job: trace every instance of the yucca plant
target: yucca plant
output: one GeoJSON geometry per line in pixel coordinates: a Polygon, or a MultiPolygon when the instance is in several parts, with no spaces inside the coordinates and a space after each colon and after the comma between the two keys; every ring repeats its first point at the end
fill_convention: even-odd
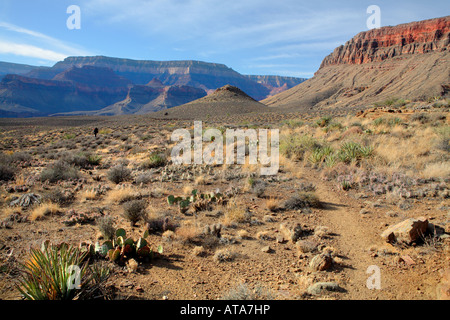
{"type": "Polygon", "coordinates": [[[19,281],[18,290],[26,300],[71,300],[81,293],[91,280],[87,273],[87,263],[84,261],[86,257],[86,253],[82,253],[78,248],[63,244],[59,246],[48,244],[42,246],[41,250],[37,249],[32,249],[30,259],[22,265],[22,273],[19,281]],[[79,288],[75,288],[71,281],[74,276],[72,271],[74,266],[78,266],[80,272],[78,276],[81,282],[79,288]]]}

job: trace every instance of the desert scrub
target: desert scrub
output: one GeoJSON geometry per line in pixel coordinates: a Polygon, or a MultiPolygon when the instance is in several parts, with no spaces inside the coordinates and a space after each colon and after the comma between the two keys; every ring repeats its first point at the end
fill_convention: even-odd
{"type": "Polygon", "coordinates": [[[236,253],[227,248],[223,248],[225,249],[220,249],[216,251],[213,257],[214,261],[215,261],[218,263],[234,261],[236,259],[237,255],[236,253]]]}
{"type": "Polygon", "coordinates": [[[117,184],[121,183],[121,182],[129,180],[131,177],[131,171],[127,166],[126,162],[122,162],[110,169],[107,174],[108,179],[113,182],[117,184]]]}
{"type": "Polygon", "coordinates": [[[62,244],[58,246],[48,244],[39,249],[32,249],[29,260],[22,264],[20,270],[19,283],[17,288],[25,300],[59,300],[92,299],[97,294],[96,290],[109,276],[109,270],[102,267],[89,267],[86,261],[86,253],[82,253],[80,249],[66,244],[62,244]],[[70,281],[73,277],[73,266],[77,266],[79,269],[80,286],[70,286],[70,281]]]}
{"type": "Polygon", "coordinates": [[[101,157],[90,153],[81,152],[79,153],[74,154],[70,153],[67,153],[63,155],[62,160],[63,160],[69,164],[83,169],[88,169],[92,167],[93,166],[99,165],[101,161],[101,157]]]}
{"type": "Polygon", "coordinates": [[[104,239],[111,240],[114,238],[116,230],[114,227],[114,221],[112,217],[110,216],[104,216],[97,219],[97,225],[100,232],[104,238],[104,239]]]}
{"type": "Polygon", "coordinates": [[[131,226],[135,226],[137,222],[141,220],[145,220],[147,215],[146,208],[147,204],[145,200],[131,200],[133,201],[125,202],[123,205],[123,216],[130,222],[131,226]]]}
{"type": "Polygon", "coordinates": [[[296,134],[292,134],[288,135],[283,135],[280,140],[279,149],[281,154],[286,157],[295,160],[302,160],[306,152],[316,149],[321,147],[320,143],[312,136],[296,134]]]}
{"type": "Polygon", "coordinates": [[[248,185],[249,191],[258,197],[262,197],[267,187],[267,182],[263,180],[250,177],[247,181],[248,185]]]}
{"type": "Polygon", "coordinates": [[[439,149],[446,152],[450,152],[450,126],[443,126],[435,129],[435,131],[438,137],[437,138],[436,146],[439,149]]]}
{"type": "Polygon", "coordinates": [[[77,169],[72,166],[61,160],[58,161],[44,169],[41,173],[39,178],[41,182],[49,181],[50,183],[54,183],[63,180],[75,180],[79,178],[79,173],[77,169]]]}
{"type": "Polygon", "coordinates": [[[167,160],[164,154],[155,152],[151,154],[150,154],[149,158],[143,163],[142,162],[141,168],[144,169],[148,169],[161,167],[166,165],[167,164],[167,160]]]}
{"type": "Polygon", "coordinates": [[[326,146],[322,147],[318,147],[314,149],[308,158],[308,162],[313,165],[320,165],[325,159],[327,157],[333,154],[333,149],[329,146],[326,146]]]}
{"type": "Polygon", "coordinates": [[[316,119],[315,125],[316,125],[323,128],[324,127],[328,126],[331,122],[332,121],[332,117],[330,116],[324,116],[317,120],[316,119]]]}
{"type": "Polygon", "coordinates": [[[260,285],[258,285],[253,289],[248,286],[248,284],[241,283],[236,286],[230,289],[219,299],[222,300],[272,300],[275,298],[275,294],[270,290],[260,285]]]}
{"type": "Polygon", "coordinates": [[[321,203],[319,199],[315,193],[311,192],[301,192],[296,195],[293,196],[285,201],[284,205],[284,209],[289,210],[298,210],[304,208],[319,208],[321,207],[321,203]]]}

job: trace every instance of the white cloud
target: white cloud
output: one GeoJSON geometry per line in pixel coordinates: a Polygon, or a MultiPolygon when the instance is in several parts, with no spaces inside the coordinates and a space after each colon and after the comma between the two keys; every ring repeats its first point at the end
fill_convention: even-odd
{"type": "Polygon", "coordinates": [[[27,57],[36,58],[55,62],[63,60],[68,56],[64,54],[60,53],[54,51],[41,48],[31,45],[14,43],[0,40],[0,54],[10,54],[22,56],[27,57]]]}
{"type": "Polygon", "coordinates": [[[0,30],[3,29],[3,35],[7,35],[0,38],[0,53],[5,54],[10,54],[27,57],[43,59],[48,61],[55,62],[62,60],[68,56],[91,55],[88,51],[77,48],[73,45],[69,45],[57,39],[36,31],[31,30],[5,22],[0,21],[0,30]],[[14,33],[14,41],[8,40],[11,33],[14,33]]]}

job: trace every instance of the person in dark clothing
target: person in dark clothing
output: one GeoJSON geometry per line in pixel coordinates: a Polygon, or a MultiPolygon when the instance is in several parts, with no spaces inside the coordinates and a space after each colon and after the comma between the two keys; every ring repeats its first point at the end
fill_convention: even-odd
{"type": "Polygon", "coordinates": [[[94,136],[96,137],[98,133],[98,128],[95,128],[94,131],[94,136]]]}

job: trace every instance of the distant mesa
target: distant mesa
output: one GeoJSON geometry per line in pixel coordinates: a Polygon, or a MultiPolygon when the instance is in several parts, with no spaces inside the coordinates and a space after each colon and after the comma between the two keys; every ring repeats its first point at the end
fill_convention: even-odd
{"type": "Polygon", "coordinates": [[[43,116],[57,114],[100,114],[105,115],[128,114],[143,114],[184,104],[202,97],[227,84],[239,87],[254,99],[258,100],[266,98],[277,92],[288,89],[305,80],[300,78],[275,76],[245,76],[222,64],[210,63],[198,61],[157,61],[124,59],[99,56],[93,57],[69,57],[51,67],[34,67],[0,62],[0,75],[5,75],[0,84],[0,116],[9,117],[43,116]]]}
{"type": "Polygon", "coordinates": [[[393,98],[401,98],[413,100],[439,96],[449,97],[450,75],[450,16],[381,28],[359,33],[344,45],[337,48],[323,60],[320,68],[312,78],[290,89],[261,101],[270,107],[276,107],[279,112],[300,111],[313,108],[363,108],[370,107],[374,103],[393,98]]]}

